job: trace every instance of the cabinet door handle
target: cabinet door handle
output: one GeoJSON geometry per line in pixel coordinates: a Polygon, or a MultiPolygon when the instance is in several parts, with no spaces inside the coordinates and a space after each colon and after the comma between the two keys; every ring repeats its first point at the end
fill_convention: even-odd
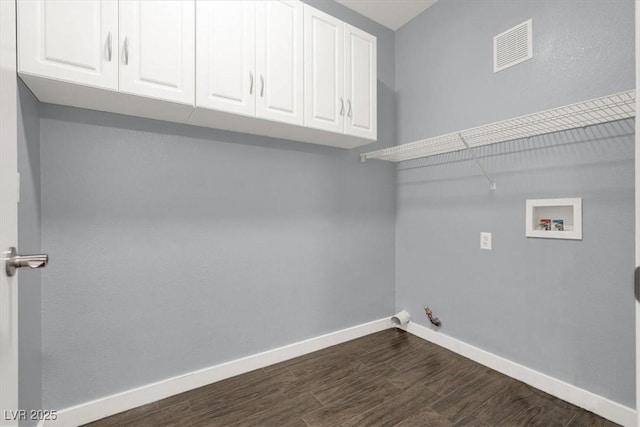
{"type": "Polygon", "coordinates": [[[347,100],[348,108],[347,116],[350,118],[352,117],[352,112],[351,101],[349,100],[347,100]]]}
{"type": "Polygon", "coordinates": [[[340,116],[343,116],[344,114],[344,101],[342,97],[340,99],[340,106],[341,104],[340,111],[340,116]]]}
{"type": "Polygon", "coordinates": [[[129,56],[128,47],[128,39],[126,36],[124,39],[123,51],[124,49],[124,65],[128,65],[129,56]]]}
{"type": "Polygon", "coordinates": [[[108,33],[107,44],[107,57],[109,62],[111,62],[112,58],[112,33],[110,32],[108,33]]]}
{"type": "Polygon", "coordinates": [[[263,97],[264,95],[264,79],[262,73],[260,76],[261,81],[261,85],[260,96],[263,97]]]}
{"type": "Polygon", "coordinates": [[[250,72],[250,89],[249,93],[250,95],[253,93],[253,89],[254,79],[253,74],[254,73],[250,72]]]}

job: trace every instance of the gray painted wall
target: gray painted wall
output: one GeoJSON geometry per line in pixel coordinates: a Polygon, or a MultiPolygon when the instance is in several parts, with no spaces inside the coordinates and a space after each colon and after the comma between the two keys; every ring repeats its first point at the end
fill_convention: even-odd
{"type": "MultiPolygon", "coordinates": [[[[390,315],[394,308],[395,168],[389,164],[361,165],[358,161],[359,150],[351,151],[43,104],[41,110],[42,247],[53,259],[43,274],[42,300],[43,408],[61,408],[390,315]]],[[[395,140],[394,55],[394,34],[335,4],[318,3],[318,7],[376,35],[379,43],[379,140],[373,147],[391,146],[395,140]]]]}
{"type": "MultiPolygon", "coordinates": [[[[41,248],[40,225],[40,148],[39,103],[23,83],[18,81],[18,169],[21,176],[18,231],[18,249],[24,253],[39,253],[41,248]]],[[[18,298],[19,350],[19,408],[27,410],[41,408],[42,398],[41,365],[41,271],[25,271],[20,273],[18,298]]],[[[37,420],[27,421],[20,424],[35,425],[37,420]]]]}
{"type": "MultiPolygon", "coordinates": [[[[618,123],[488,147],[479,152],[498,184],[497,192],[491,193],[485,180],[467,154],[451,154],[399,166],[396,235],[396,306],[413,312],[416,323],[428,325],[421,308],[428,303],[443,323],[440,332],[634,408],[634,309],[632,283],[634,264],[634,210],[633,121],[618,123]],[[584,241],[525,239],[525,199],[583,197],[584,241]],[[479,250],[479,232],[493,232],[493,251],[479,250]]],[[[596,2],[546,2],[503,1],[481,2],[442,0],[396,33],[396,77],[398,124],[398,141],[402,143],[620,91],[634,87],[634,17],[632,1],[596,2]],[[534,59],[494,75],[492,68],[492,36],[533,17],[534,59]]]]}

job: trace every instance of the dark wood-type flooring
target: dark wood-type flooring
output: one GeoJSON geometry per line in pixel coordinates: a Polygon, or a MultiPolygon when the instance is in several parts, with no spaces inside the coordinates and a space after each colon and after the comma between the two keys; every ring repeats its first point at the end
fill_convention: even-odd
{"type": "Polygon", "coordinates": [[[91,423],[92,427],[113,426],[269,426],[278,427],[301,426],[395,426],[402,427],[425,426],[615,426],[611,422],[433,344],[396,329],[390,329],[342,344],[193,390],[91,423]]]}

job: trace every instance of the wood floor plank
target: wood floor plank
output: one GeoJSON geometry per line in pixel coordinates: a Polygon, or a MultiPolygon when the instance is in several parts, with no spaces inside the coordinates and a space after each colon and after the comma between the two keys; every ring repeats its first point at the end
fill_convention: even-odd
{"type": "Polygon", "coordinates": [[[271,397],[275,395],[280,395],[282,391],[287,389],[288,385],[296,381],[296,377],[289,372],[284,372],[278,375],[266,376],[260,380],[256,380],[247,384],[225,393],[219,393],[202,396],[194,397],[189,400],[191,407],[194,412],[206,411],[207,412],[216,412],[222,416],[248,404],[255,406],[259,405],[258,399],[271,397]]]}
{"type": "Polygon", "coordinates": [[[475,418],[491,425],[507,425],[530,406],[532,401],[536,399],[536,395],[532,392],[530,387],[525,384],[515,380],[510,379],[502,382],[502,390],[497,393],[486,401],[482,408],[475,413],[475,418]]]}
{"type": "Polygon", "coordinates": [[[452,427],[453,425],[450,421],[430,408],[426,408],[406,418],[400,422],[394,425],[394,427],[414,427],[418,426],[441,427],[452,427]]]}
{"type": "Polygon", "coordinates": [[[444,397],[450,394],[459,392],[463,388],[472,381],[492,371],[489,368],[466,360],[455,360],[445,366],[446,368],[429,377],[429,380],[424,382],[429,389],[444,397]]]}
{"type": "Polygon", "coordinates": [[[259,395],[246,402],[239,401],[233,402],[231,406],[218,406],[209,408],[203,407],[195,409],[192,413],[191,422],[197,421],[193,425],[229,426],[234,424],[241,420],[249,417],[256,413],[264,411],[275,406],[285,399],[280,393],[268,393],[259,395]]]}
{"type": "Polygon", "coordinates": [[[321,363],[328,367],[335,366],[348,360],[355,360],[367,352],[351,340],[340,344],[282,362],[263,368],[264,373],[271,374],[280,371],[283,369],[300,371],[312,366],[317,366],[316,364],[321,363]]]}
{"type": "Polygon", "coordinates": [[[313,374],[319,370],[332,369],[337,369],[349,362],[354,361],[361,363],[360,356],[355,355],[358,354],[345,351],[338,352],[329,354],[324,356],[292,364],[289,368],[291,372],[300,377],[303,377],[309,374],[313,374]]]}
{"type": "Polygon", "coordinates": [[[418,427],[426,426],[441,427],[525,426],[610,427],[615,424],[433,344],[400,330],[390,329],[180,394],[91,423],[91,427],[158,427],[179,426],[192,427],[332,427],[375,426],[418,427]]]}
{"type": "MultiPolygon", "coordinates": [[[[385,365],[381,365],[362,370],[355,374],[336,381],[335,386],[319,390],[313,390],[313,394],[324,404],[330,404],[335,402],[347,400],[354,395],[362,394],[361,390],[365,389],[371,385],[376,385],[384,383],[384,386],[391,385],[386,379],[390,373],[395,372],[392,367],[385,365]]],[[[392,386],[395,390],[399,390],[396,387],[392,386]]]]}
{"type": "Polygon", "coordinates": [[[266,378],[266,374],[261,370],[255,370],[247,373],[229,378],[206,386],[201,387],[163,399],[157,402],[158,406],[161,408],[174,405],[176,403],[188,400],[194,398],[202,398],[206,396],[220,396],[243,386],[245,387],[262,381],[266,378]]]}
{"type": "Polygon", "coordinates": [[[432,358],[424,359],[414,364],[412,368],[391,375],[389,381],[397,387],[403,389],[405,389],[419,383],[426,382],[435,376],[443,372],[448,372],[448,367],[452,361],[445,358],[434,357],[432,358]]]}
{"type": "Polygon", "coordinates": [[[496,377],[487,374],[483,374],[463,387],[456,393],[452,393],[439,400],[431,405],[432,408],[455,424],[467,417],[472,416],[478,411],[487,400],[497,393],[503,385],[496,377]]]}
{"type": "Polygon", "coordinates": [[[419,384],[411,388],[403,391],[399,391],[394,395],[385,400],[380,404],[369,410],[343,423],[343,427],[366,426],[392,426],[417,413],[439,398],[437,394],[427,388],[423,384],[419,384]]]}
{"type": "Polygon", "coordinates": [[[568,424],[576,414],[577,408],[562,401],[556,402],[560,399],[547,398],[546,396],[537,396],[534,394],[532,398],[527,398],[527,408],[515,416],[510,418],[511,421],[506,425],[513,427],[525,425],[528,426],[550,426],[548,427],[564,426],[568,424]]]}
{"type": "Polygon", "coordinates": [[[371,368],[364,365],[357,361],[351,361],[338,368],[331,368],[315,371],[308,371],[303,375],[296,375],[296,380],[282,393],[287,397],[292,397],[308,391],[313,391],[314,393],[321,394],[327,390],[354,381],[360,376],[370,374],[371,368]]]}
{"type": "Polygon", "coordinates": [[[260,427],[270,425],[281,427],[286,427],[307,426],[301,417],[322,407],[322,404],[310,393],[303,393],[291,399],[285,399],[273,406],[263,411],[257,412],[247,417],[228,424],[230,427],[234,426],[241,427],[260,427]]]}
{"type": "Polygon", "coordinates": [[[535,405],[527,409],[520,414],[512,421],[508,424],[504,424],[510,427],[529,426],[535,426],[562,427],[566,425],[572,418],[575,415],[558,407],[550,408],[543,404],[541,405],[535,405]]]}
{"type": "MultiPolygon", "coordinates": [[[[467,416],[456,423],[452,427],[500,427],[504,424],[499,424],[495,426],[492,425],[480,420],[473,416],[467,416]]],[[[526,426],[521,426],[524,427],[526,426]]]]}
{"type": "Polygon", "coordinates": [[[363,349],[367,352],[380,345],[388,342],[391,340],[402,339],[406,339],[406,337],[411,335],[403,331],[393,328],[394,329],[389,329],[373,334],[368,335],[357,339],[351,342],[355,343],[359,347],[363,349]]]}
{"type": "Polygon", "coordinates": [[[396,357],[386,362],[387,363],[400,371],[406,371],[413,368],[414,366],[422,364],[429,360],[434,359],[441,361],[442,363],[451,362],[460,358],[460,357],[449,351],[443,349],[434,345],[428,346],[414,346],[408,351],[402,352],[396,357]]]}
{"type": "Polygon", "coordinates": [[[330,403],[325,405],[321,408],[302,417],[305,422],[311,427],[316,427],[337,426],[374,407],[385,401],[388,398],[398,393],[398,389],[383,379],[376,379],[373,381],[352,383],[352,387],[349,387],[350,393],[345,389],[341,394],[340,399],[332,399],[330,403]]]}
{"type": "Polygon", "coordinates": [[[410,351],[414,346],[408,338],[404,337],[401,339],[397,339],[391,340],[387,343],[383,343],[378,346],[371,349],[371,351],[362,356],[361,359],[364,364],[371,366],[382,363],[385,363],[394,359],[394,358],[401,357],[403,353],[410,351]]]}

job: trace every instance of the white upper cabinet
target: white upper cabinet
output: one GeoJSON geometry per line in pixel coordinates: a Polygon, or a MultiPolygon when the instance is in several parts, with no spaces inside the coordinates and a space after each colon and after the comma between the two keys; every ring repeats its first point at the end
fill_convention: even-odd
{"type": "Polygon", "coordinates": [[[344,96],[344,26],[343,22],[305,4],[304,9],[304,35],[305,101],[304,122],[305,126],[325,130],[342,133],[344,128],[345,101],[344,96]]]}
{"type": "Polygon", "coordinates": [[[299,125],[303,125],[303,3],[296,1],[235,1],[199,0],[197,4],[196,36],[197,40],[196,79],[197,85],[196,106],[219,111],[253,116],[269,120],[299,125]]]}
{"type": "Polygon", "coordinates": [[[60,1],[31,0],[18,2],[18,72],[112,90],[118,90],[118,2],[112,0],[60,1]]]}
{"type": "Polygon", "coordinates": [[[303,125],[303,89],[303,4],[298,1],[258,1],[256,12],[256,72],[257,80],[256,117],[299,125],[303,125]]]}
{"type": "Polygon", "coordinates": [[[119,88],[121,92],[166,100],[190,105],[194,105],[195,75],[195,5],[193,0],[165,0],[161,1],[143,0],[128,0],[119,2],[119,21],[120,71],[119,88]]]}
{"type": "Polygon", "coordinates": [[[377,42],[375,37],[309,6],[305,4],[305,39],[304,43],[305,61],[305,126],[321,129],[372,140],[377,139],[377,42]]]}
{"type": "Polygon", "coordinates": [[[255,72],[255,46],[256,40],[255,1],[220,1],[202,0],[196,2],[196,83],[197,89],[195,106],[252,116],[256,115],[255,96],[258,83],[255,72]]]}
{"type": "Polygon", "coordinates": [[[376,38],[350,25],[345,24],[345,90],[346,112],[344,126],[344,130],[346,134],[373,140],[377,140],[377,53],[376,38]]]}
{"type": "Polygon", "coordinates": [[[18,40],[18,73],[39,101],[171,121],[351,149],[377,139],[377,75],[376,38],[298,0],[17,0],[18,40]]]}

